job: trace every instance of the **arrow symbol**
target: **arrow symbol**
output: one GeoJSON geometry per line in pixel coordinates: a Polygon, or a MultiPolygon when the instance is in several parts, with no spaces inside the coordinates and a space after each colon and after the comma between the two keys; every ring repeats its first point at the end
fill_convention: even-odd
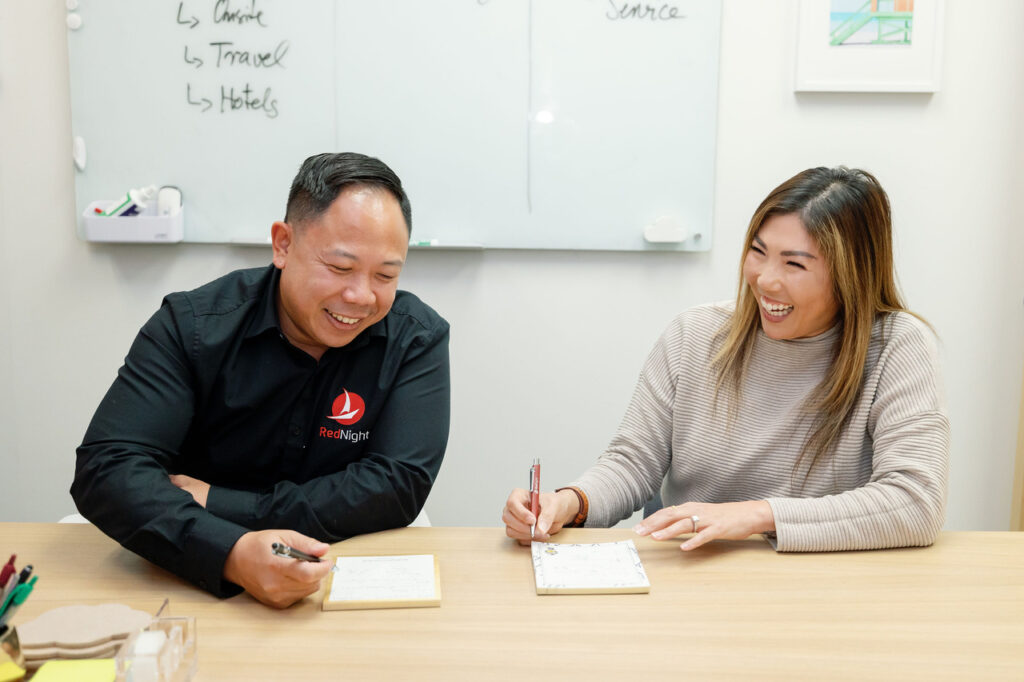
{"type": "Polygon", "coordinates": [[[203,113],[208,110],[212,105],[212,101],[204,97],[197,101],[193,101],[191,94],[191,85],[190,82],[187,86],[187,102],[191,105],[199,106],[205,104],[204,108],[202,110],[203,113]]]}
{"type": "Polygon", "coordinates": [[[189,54],[189,49],[186,44],[184,58],[186,63],[195,64],[195,68],[200,68],[204,63],[202,59],[198,57],[193,58],[195,59],[190,59],[189,54]]]}
{"type": "Polygon", "coordinates": [[[177,16],[177,23],[181,25],[190,24],[189,27],[191,29],[195,28],[199,23],[198,17],[193,16],[188,20],[183,20],[181,15],[183,7],[183,1],[179,2],[179,6],[177,16]]]}

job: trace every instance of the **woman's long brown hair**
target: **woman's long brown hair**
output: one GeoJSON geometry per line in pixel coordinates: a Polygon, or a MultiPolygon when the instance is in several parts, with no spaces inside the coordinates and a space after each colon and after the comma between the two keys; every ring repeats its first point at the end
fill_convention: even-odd
{"type": "MultiPolygon", "coordinates": [[[[803,407],[814,425],[793,472],[809,457],[806,473],[831,452],[860,395],[866,359],[874,322],[880,315],[906,310],[898,290],[893,267],[891,213],[887,195],[874,175],[859,169],[819,167],[805,170],[774,189],[754,212],[744,242],[744,258],[763,224],[772,216],[796,214],[817,244],[830,269],[835,299],[838,303],[837,323],[840,327],[834,357],[826,376],[810,395],[803,407]]],[[[741,258],[740,280],[734,313],[721,332],[724,339],[712,362],[717,371],[716,400],[724,387],[739,401],[750,356],[760,328],[759,304],[744,280],[741,258]]]]}

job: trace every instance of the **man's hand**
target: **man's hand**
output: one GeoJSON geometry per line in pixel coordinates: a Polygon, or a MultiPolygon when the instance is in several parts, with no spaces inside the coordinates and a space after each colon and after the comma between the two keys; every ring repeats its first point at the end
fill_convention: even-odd
{"type": "Polygon", "coordinates": [[[168,477],[172,484],[190,493],[198,504],[205,508],[210,488],[209,484],[200,480],[186,475],[178,474],[173,474],[168,477]]]}
{"type": "Polygon", "coordinates": [[[330,572],[333,562],[327,561],[317,563],[278,557],[271,552],[273,542],[280,542],[298,550],[321,557],[329,550],[328,545],[293,531],[276,529],[250,532],[241,536],[228,555],[224,568],[224,578],[242,587],[255,598],[265,604],[278,608],[285,608],[318,590],[322,579],[330,572]]]}

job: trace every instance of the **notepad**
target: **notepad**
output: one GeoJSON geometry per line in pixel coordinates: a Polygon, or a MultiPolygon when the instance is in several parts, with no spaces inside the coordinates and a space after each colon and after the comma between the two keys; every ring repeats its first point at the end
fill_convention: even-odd
{"type": "Polygon", "coordinates": [[[531,546],[537,594],[586,594],[647,593],[651,588],[635,545],[632,540],[618,542],[579,544],[566,544],[533,542],[531,546]]]}
{"type": "Polygon", "coordinates": [[[439,566],[435,555],[399,555],[395,556],[367,556],[337,557],[329,586],[323,602],[323,610],[340,610],[429,607],[440,607],[441,593],[439,566]]]}

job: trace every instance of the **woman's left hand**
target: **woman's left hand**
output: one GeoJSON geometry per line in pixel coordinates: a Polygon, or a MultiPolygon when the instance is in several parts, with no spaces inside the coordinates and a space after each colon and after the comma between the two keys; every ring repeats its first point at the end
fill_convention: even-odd
{"type": "Polygon", "coordinates": [[[668,540],[687,533],[695,535],[680,546],[683,551],[691,550],[715,539],[742,539],[751,535],[775,530],[774,516],[770,505],[764,500],[715,504],[689,502],[661,509],[648,517],[634,527],[634,531],[640,535],[648,535],[657,540],[668,540]]]}

